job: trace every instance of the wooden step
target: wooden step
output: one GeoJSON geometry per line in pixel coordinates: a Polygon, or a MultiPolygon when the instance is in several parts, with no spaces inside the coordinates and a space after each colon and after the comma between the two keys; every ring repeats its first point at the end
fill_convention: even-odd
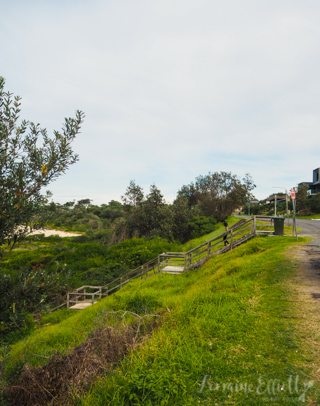
{"type": "MultiPolygon", "coordinates": [[[[90,306],[92,306],[92,301],[84,301],[77,303],[74,305],[69,307],[69,309],[80,310],[82,310],[90,306]]],[[[94,301],[94,305],[96,302],[97,301],[94,301]]]]}
{"type": "Polygon", "coordinates": [[[180,273],[184,272],[184,267],[176,266],[167,266],[163,268],[162,272],[173,274],[182,274],[180,273]]]}

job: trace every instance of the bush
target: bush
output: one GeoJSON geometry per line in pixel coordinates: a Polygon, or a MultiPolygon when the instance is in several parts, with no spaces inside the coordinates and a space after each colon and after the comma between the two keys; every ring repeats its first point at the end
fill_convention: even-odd
{"type": "Polygon", "coordinates": [[[95,232],[91,231],[88,231],[84,234],[77,237],[72,238],[72,241],[77,243],[88,242],[96,242],[102,244],[107,245],[111,242],[112,236],[112,230],[110,229],[106,229],[99,231],[95,232]]]}
{"type": "Polygon", "coordinates": [[[22,269],[15,275],[7,275],[0,273],[0,293],[1,297],[0,306],[0,338],[8,342],[12,342],[24,336],[33,328],[32,313],[41,311],[47,303],[54,300],[56,296],[67,289],[70,275],[65,266],[61,266],[58,264],[54,270],[50,272],[47,271],[41,266],[26,267],[22,269]]]}
{"type": "Polygon", "coordinates": [[[310,209],[313,213],[320,213],[320,193],[316,193],[310,197],[308,201],[308,205],[310,209]]]}
{"type": "Polygon", "coordinates": [[[259,204],[252,204],[250,205],[251,206],[247,205],[243,207],[243,212],[248,215],[249,213],[249,207],[250,209],[250,215],[258,215],[262,213],[263,211],[263,206],[259,204]]]}
{"type": "Polygon", "coordinates": [[[192,220],[188,222],[188,226],[190,238],[193,239],[198,238],[206,234],[210,233],[218,228],[216,224],[218,222],[213,217],[197,216],[192,219],[192,220]]]}

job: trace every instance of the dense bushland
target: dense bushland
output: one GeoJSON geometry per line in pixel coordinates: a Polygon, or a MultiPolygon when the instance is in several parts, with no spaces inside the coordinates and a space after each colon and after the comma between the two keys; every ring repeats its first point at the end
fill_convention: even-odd
{"type": "Polygon", "coordinates": [[[46,305],[61,296],[65,295],[67,291],[85,284],[94,285],[104,285],[131,270],[156,257],[163,252],[180,250],[181,247],[158,237],[149,240],[145,238],[126,240],[116,245],[108,246],[94,242],[87,242],[86,238],[76,237],[72,239],[67,238],[35,236],[29,237],[20,249],[12,252],[10,256],[3,260],[0,276],[0,293],[1,297],[0,310],[0,320],[2,327],[0,334],[0,339],[12,340],[19,338],[21,334],[28,333],[32,326],[31,314],[38,313],[46,309],[46,305]]]}
{"type": "Polygon", "coordinates": [[[103,204],[100,206],[92,205],[90,199],[84,199],[77,202],[68,202],[62,205],[52,202],[47,205],[48,223],[52,228],[56,229],[60,228],[69,231],[81,231],[79,232],[94,231],[92,232],[108,229],[111,231],[110,227],[116,219],[124,216],[124,210],[121,203],[114,201],[109,202],[109,204],[103,204]]]}
{"type": "Polygon", "coordinates": [[[62,205],[51,203],[47,206],[48,224],[49,228],[71,231],[86,232],[80,239],[88,241],[95,241],[108,245],[112,245],[129,238],[145,237],[149,238],[160,237],[172,242],[184,243],[190,239],[199,237],[214,231],[217,227],[217,222],[214,217],[200,215],[202,211],[195,209],[189,210],[183,198],[179,198],[171,205],[166,203],[157,187],[151,186],[152,192],[136,206],[132,205],[124,198],[125,204],[114,201],[100,206],[81,203],[85,201],[90,203],[90,199],[86,199],[77,203],[71,202],[62,205]]]}
{"type": "Polygon", "coordinates": [[[143,189],[132,180],[122,197],[122,203],[114,201],[98,206],[92,205],[90,199],[84,199],[77,202],[68,202],[62,206],[51,202],[46,208],[50,219],[49,221],[50,227],[78,231],[94,232],[104,230],[109,230],[103,235],[104,244],[113,244],[129,238],[140,237],[160,237],[172,242],[184,243],[189,240],[214,231],[218,222],[230,216],[234,209],[243,204],[248,200],[255,185],[248,174],[242,181],[237,176],[226,172],[210,173],[205,176],[200,176],[189,185],[184,186],[178,191],[177,196],[172,205],[166,202],[161,192],[155,185],[151,185],[149,193],[145,195],[143,189]]]}

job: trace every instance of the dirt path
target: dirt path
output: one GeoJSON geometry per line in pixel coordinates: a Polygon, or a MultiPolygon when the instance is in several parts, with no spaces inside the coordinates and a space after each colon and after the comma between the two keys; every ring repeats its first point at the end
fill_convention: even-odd
{"type": "Polygon", "coordinates": [[[308,292],[312,297],[315,300],[319,303],[319,312],[320,310],[320,246],[316,244],[311,243],[301,247],[296,252],[295,256],[299,259],[301,270],[300,276],[303,282],[303,286],[304,290],[308,292]]]}
{"type": "MultiPolygon", "coordinates": [[[[296,326],[298,332],[299,340],[303,348],[304,358],[303,368],[308,372],[309,376],[313,379],[315,387],[319,388],[320,382],[320,235],[308,235],[314,239],[308,245],[291,246],[289,252],[289,258],[294,257],[297,261],[296,267],[297,271],[296,283],[293,280],[294,298],[292,304],[296,311],[298,323],[296,326]]],[[[310,406],[319,406],[317,395],[314,395],[305,403],[310,406]]]]}
{"type": "Polygon", "coordinates": [[[298,236],[312,237],[312,241],[306,245],[301,247],[295,252],[295,256],[300,260],[301,269],[300,276],[303,282],[304,290],[310,294],[314,300],[316,300],[319,304],[319,311],[320,309],[320,221],[304,220],[298,219],[297,224],[301,231],[298,236]]]}

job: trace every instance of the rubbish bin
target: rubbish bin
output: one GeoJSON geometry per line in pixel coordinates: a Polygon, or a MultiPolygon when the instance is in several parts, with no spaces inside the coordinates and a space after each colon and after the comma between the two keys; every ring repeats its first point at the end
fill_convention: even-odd
{"type": "Polygon", "coordinates": [[[276,235],[283,236],[284,232],[284,220],[286,220],[282,217],[273,217],[274,223],[274,235],[276,235]]]}

